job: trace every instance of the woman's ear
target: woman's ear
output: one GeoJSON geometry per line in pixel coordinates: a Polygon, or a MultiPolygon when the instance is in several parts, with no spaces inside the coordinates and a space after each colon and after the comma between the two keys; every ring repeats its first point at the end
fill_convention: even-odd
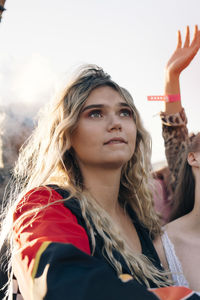
{"type": "Polygon", "coordinates": [[[187,159],[188,163],[191,167],[200,167],[200,163],[198,159],[197,158],[197,154],[194,152],[189,152],[188,155],[187,159]]]}

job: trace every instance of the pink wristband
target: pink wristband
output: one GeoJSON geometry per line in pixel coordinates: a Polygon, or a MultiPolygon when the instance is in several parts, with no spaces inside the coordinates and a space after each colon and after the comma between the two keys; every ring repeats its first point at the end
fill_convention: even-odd
{"type": "Polygon", "coordinates": [[[166,99],[165,97],[165,102],[169,102],[169,103],[173,102],[177,102],[181,100],[180,94],[176,94],[174,95],[165,95],[166,99]]]}
{"type": "Polygon", "coordinates": [[[147,100],[150,101],[165,101],[165,96],[147,96],[147,100]]]}
{"type": "Polygon", "coordinates": [[[147,100],[150,101],[164,101],[169,103],[172,102],[176,102],[181,100],[180,94],[174,94],[176,95],[171,95],[155,96],[147,96],[147,100]]]}

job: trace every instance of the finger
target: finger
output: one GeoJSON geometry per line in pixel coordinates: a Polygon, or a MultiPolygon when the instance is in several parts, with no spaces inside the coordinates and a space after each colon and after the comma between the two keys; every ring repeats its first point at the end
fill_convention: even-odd
{"type": "Polygon", "coordinates": [[[181,34],[180,30],[178,30],[177,35],[177,49],[180,48],[181,48],[182,44],[181,34]]]}
{"type": "Polygon", "coordinates": [[[194,34],[193,39],[191,44],[192,48],[195,44],[197,40],[199,35],[198,26],[199,25],[195,25],[194,34]]]}
{"type": "Polygon", "coordinates": [[[185,48],[189,47],[190,41],[190,33],[189,26],[187,26],[186,29],[186,33],[185,37],[184,48],[185,48]]]}
{"type": "Polygon", "coordinates": [[[198,30],[198,26],[196,24],[195,29],[193,40],[190,47],[191,51],[191,56],[192,58],[196,55],[200,48],[200,30],[198,30]]]}
{"type": "Polygon", "coordinates": [[[199,50],[200,46],[200,32],[198,29],[196,41],[194,45],[194,48],[196,48],[196,50],[199,50]]]}

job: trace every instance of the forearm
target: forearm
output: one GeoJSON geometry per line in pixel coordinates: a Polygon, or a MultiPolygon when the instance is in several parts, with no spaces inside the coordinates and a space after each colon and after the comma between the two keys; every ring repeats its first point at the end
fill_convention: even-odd
{"type": "Polygon", "coordinates": [[[187,126],[187,118],[183,108],[181,111],[175,114],[168,114],[168,115],[164,112],[160,114],[161,119],[162,123],[162,133],[164,141],[165,148],[165,152],[170,172],[170,182],[173,191],[177,183],[178,178],[178,174],[183,158],[185,152],[189,141],[189,138],[187,126]]]}
{"type": "MultiPolygon", "coordinates": [[[[180,79],[180,74],[172,74],[166,70],[165,75],[165,76],[164,95],[176,95],[180,94],[180,82],[179,77],[180,79]]],[[[175,102],[165,102],[165,103],[164,111],[166,115],[178,113],[182,110],[182,106],[181,101],[177,101],[175,102]]]]}

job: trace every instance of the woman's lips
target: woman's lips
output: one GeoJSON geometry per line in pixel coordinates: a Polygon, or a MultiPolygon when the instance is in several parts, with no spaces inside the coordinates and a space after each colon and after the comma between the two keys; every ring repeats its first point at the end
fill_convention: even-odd
{"type": "Polygon", "coordinates": [[[122,138],[115,137],[117,138],[113,138],[104,143],[104,145],[113,144],[123,144],[123,143],[127,144],[127,142],[122,138]]]}

